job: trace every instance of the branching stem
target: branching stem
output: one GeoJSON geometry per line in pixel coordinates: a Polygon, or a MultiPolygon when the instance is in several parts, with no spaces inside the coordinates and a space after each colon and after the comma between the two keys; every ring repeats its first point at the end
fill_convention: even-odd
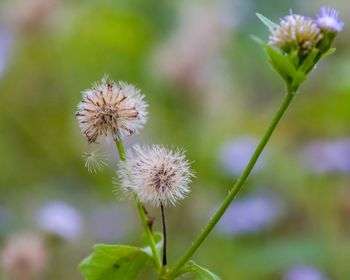
{"type": "Polygon", "coordinates": [[[274,116],[264,135],[260,141],[249,162],[242,174],[235,183],[217,211],[203,230],[197,237],[193,243],[174,265],[168,274],[169,280],[176,276],[179,270],[185,265],[207,237],[221,218],[229,206],[240,190],[243,185],[246,181],[272,134],[293,99],[295,92],[288,88],[287,93],[283,101],[278,110],[274,116]]]}

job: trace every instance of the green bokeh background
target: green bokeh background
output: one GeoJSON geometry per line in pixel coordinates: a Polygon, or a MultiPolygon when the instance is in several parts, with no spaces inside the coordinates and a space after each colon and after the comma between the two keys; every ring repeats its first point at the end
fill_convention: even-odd
{"type": "MultiPolygon", "coordinates": [[[[320,63],[303,87],[268,145],[269,160],[262,172],[254,173],[240,194],[244,196],[265,189],[278,194],[286,201],[288,212],[284,219],[268,231],[251,235],[235,236],[223,236],[214,231],[194,256],[196,261],[218,274],[222,279],[263,280],[281,279],[284,272],[293,265],[304,264],[320,268],[330,279],[341,280],[350,279],[350,205],[349,174],[313,174],[300,165],[299,153],[308,141],[349,138],[350,102],[350,56],[348,23],[350,18],[350,6],[342,0],[326,1],[275,1],[271,0],[191,1],[120,0],[122,1],[53,1],[53,6],[29,16],[24,12],[39,9],[41,5],[25,5],[20,1],[4,1],[0,3],[1,24],[10,30],[13,41],[6,70],[0,78],[0,206],[9,212],[9,221],[1,227],[0,240],[1,244],[14,233],[26,231],[40,232],[36,222],[36,211],[45,203],[56,200],[65,201],[80,211],[84,219],[83,231],[80,238],[72,243],[63,241],[52,244],[52,257],[47,279],[82,279],[76,268],[79,261],[91,251],[92,244],[101,241],[90,232],[89,217],[94,208],[108,205],[116,208],[123,207],[129,216],[127,233],[115,238],[114,243],[140,244],[140,227],[135,207],[131,203],[116,201],[112,191],[116,168],[117,155],[113,152],[111,165],[99,174],[91,174],[86,170],[81,155],[88,148],[74,115],[82,91],[108,72],[112,79],[126,81],[137,85],[144,93],[149,104],[149,121],[141,134],[126,140],[128,146],[132,143],[153,143],[185,148],[196,174],[190,196],[176,207],[167,209],[169,228],[169,258],[171,264],[181,254],[204,225],[236,179],[223,173],[217,161],[218,150],[225,141],[244,135],[261,136],[283,96],[283,83],[269,66],[264,53],[250,37],[251,33],[267,39],[267,30],[254,15],[257,11],[276,21],[291,9],[300,14],[315,15],[321,5],[331,5],[339,10],[346,26],[335,42],[337,52],[320,63]],[[204,66],[209,68],[209,73],[198,87],[188,74],[172,79],[162,75],[163,70],[158,62],[162,50],[173,43],[175,50],[181,50],[182,40],[171,41],[174,36],[178,39],[181,21],[191,19],[191,6],[209,7],[229,4],[228,22],[219,34],[209,29],[206,39],[209,45],[213,45],[212,40],[221,40],[212,52],[215,63],[206,63],[206,57],[192,70],[195,75],[204,66]]],[[[193,40],[191,45],[200,52],[206,45],[193,40]]],[[[160,229],[158,209],[150,209],[156,217],[156,228],[160,229]]],[[[170,67],[177,63],[177,59],[168,58],[170,67]]],[[[139,279],[154,279],[142,275],[139,279]]]]}

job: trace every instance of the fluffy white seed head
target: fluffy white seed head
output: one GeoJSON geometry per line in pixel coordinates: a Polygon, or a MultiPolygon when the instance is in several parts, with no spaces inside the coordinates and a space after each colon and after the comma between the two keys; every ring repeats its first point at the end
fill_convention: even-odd
{"type": "Polygon", "coordinates": [[[83,92],[83,100],[78,106],[78,110],[76,115],[83,133],[87,138],[90,143],[95,142],[99,136],[111,136],[115,139],[138,132],[144,125],[147,119],[147,105],[140,90],[129,84],[122,82],[116,83],[107,79],[106,75],[99,83],[94,84],[92,89],[83,92]]]}
{"type": "Polygon", "coordinates": [[[122,190],[125,194],[130,195],[136,194],[142,203],[148,203],[154,206],[167,205],[175,205],[179,200],[183,199],[190,190],[188,186],[194,176],[190,169],[190,165],[183,151],[179,150],[172,151],[160,146],[154,145],[150,147],[142,147],[137,145],[127,152],[127,157],[126,161],[119,164],[119,169],[118,173],[122,190]]]}
{"type": "Polygon", "coordinates": [[[322,38],[322,34],[319,28],[316,23],[312,19],[299,15],[292,14],[283,18],[280,23],[272,32],[269,38],[269,44],[280,49],[285,52],[289,52],[293,50],[300,50],[302,54],[306,54],[310,52],[322,38]]]}
{"type": "Polygon", "coordinates": [[[0,263],[1,269],[6,277],[9,279],[18,280],[31,280],[40,279],[48,263],[48,255],[47,250],[42,239],[35,235],[26,233],[24,234],[13,235],[6,243],[0,257],[0,263]]]}

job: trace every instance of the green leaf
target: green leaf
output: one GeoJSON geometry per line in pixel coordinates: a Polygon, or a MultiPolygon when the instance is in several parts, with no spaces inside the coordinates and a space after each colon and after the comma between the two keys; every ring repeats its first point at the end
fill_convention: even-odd
{"type": "Polygon", "coordinates": [[[260,45],[261,45],[265,46],[266,44],[266,42],[262,39],[259,37],[255,35],[250,35],[250,38],[254,41],[260,45]]]}
{"type": "Polygon", "coordinates": [[[298,88],[300,84],[301,85],[306,79],[306,76],[304,72],[299,70],[297,71],[296,71],[294,75],[293,86],[296,88],[298,88]]]}
{"type": "Polygon", "coordinates": [[[268,27],[270,31],[272,31],[278,26],[277,24],[273,22],[269,19],[261,14],[257,13],[256,12],[257,17],[268,27]]]}
{"type": "Polygon", "coordinates": [[[113,280],[117,279],[130,280],[134,280],[147,264],[150,259],[149,255],[140,248],[120,245],[112,245],[98,244],[94,246],[93,253],[81,262],[79,266],[79,270],[86,280],[113,280]]]}
{"type": "Polygon", "coordinates": [[[270,62],[272,66],[282,77],[287,83],[291,83],[296,72],[297,71],[295,67],[291,61],[288,56],[286,56],[277,50],[270,46],[266,44],[265,46],[267,52],[270,59],[270,62]]]}
{"type": "Polygon", "coordinates": [[[298,50],[293,50],[295,51],[291,51],[288,55],[288,56],[290,60],[296,69],[297,67],[298,69],[299,63],[299,55],[298,50]]]}
{"type": "MultiPolygon", "coordinates": [[[[163,234],[160,232],[153,232],[154,242],[155,240],[156,246],[156,248],[160,254],[163,246],[163,234]]],[[[150,247],[148,244],[146,247],[142,248],[143,251],[151,257],[153,258],[152,252],[150,247]]],[[[146,244],[147,244],[147,240],[146,236],[143,236],[144,241],[142,241],[146,244]]]]}
{"type": "Polygon", "coordinates": [[[216,275],[207,269],[200,266],[193,261],[189,261],[182,269],[180,272],[178,276],[182,275],[186,273],[195,273],[196,277],[195,279],[200,280],[220,280],[220,278],[216,275]]]}
{"type": "Polygon", "coordinates": [[[316,48],[315,47],[312,51],[306,58],[302,64],[301,69],[304,73],[307,73],[311,71],[315,65],[316,63],[316,58],[319,53],[319,50],[316,48]]]}
{"type": "Polygon", "coordinates": [[[270,59],[270,63],[275,71],[279,73],[286,83],[289,89],[293,91],[297,90],[301,84],[306,78],[304,71],[296,68],[293,63],[292,59],[288,56],[275,49],[267,44],[265,46],[268,55],[270,59]]]}
{"type": "Polygon", "coordinates": [[[336,48],[332,48],[328,49],[325,53],[322,54],[321,59],[322,59],[332,54],[336,51],[336,48]]]}

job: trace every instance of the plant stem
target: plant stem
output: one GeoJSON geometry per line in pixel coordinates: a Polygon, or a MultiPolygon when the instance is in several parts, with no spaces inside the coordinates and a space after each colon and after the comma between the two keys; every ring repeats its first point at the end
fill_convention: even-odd
{"type": "Polygon", "coordinates": [[[294,92],[288,89],[288,92],[278,110],[274,116],[262,139],[261,139],[250,160],[248,164],[242,174],[238,179],[231,189],[229,193],[223,202],[220,207],[203,230],[184,254],[182,255],[169,272],[168,276],[174,277],[184,264],[185,265],[213,229],[223,215],[230,204],[240,190],[243,185],[247,179],[263,150],[270,138],[277,125],[293,99],[294,95],[294,92]]]}
{"type": "MultiPolygon", "coordinates": [[[[135,202],[136,200],[138,210],[145,233],[147,237],[150,248],[158,270],[160,270],[162,266],[159,254],[157,250],[154,238],[151,229],[147,214],[143,205],[138,198],[136,194],[135,196],[135,202]]],[[[126,161],[126,155],[122,140],[118,139],[115,141],[118,152],[122,161],[126,161]]]]}
{"type": "Polygon", "coordinates": [[[126,155],[124,147],[122,140],[118,139],[115,141],[116,145],[121,161],[126,161],[126,155]]]}
{"type": "Polygon", "coordinates": [[[154,259],[156,263],[157,268],[160,272],[160,270],[162,266],[160,259],[160,257],[157,250],[154,238],[149,226],[147,216],[144,210],[142,203],[136,197],[137,205],[139,213],[148,241],[154,259]]]}
{"type": "Polygon", "coordinates": [[[167,265],[167,234],[165,218],[164,209],[162,202],[161,204],[161,213],[162,217],[163,233],[164,242],[163,243],[163,256],[162,265],[165,266],[167,265]]]}

